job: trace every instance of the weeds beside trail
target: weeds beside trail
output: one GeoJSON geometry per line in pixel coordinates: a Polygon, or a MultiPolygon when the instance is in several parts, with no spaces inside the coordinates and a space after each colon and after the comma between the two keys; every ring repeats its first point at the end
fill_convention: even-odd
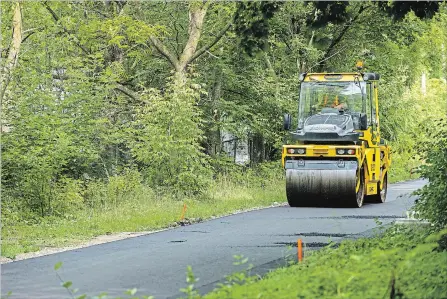
{"type": "MultiPolygon", "coordinates": [[[[188,266],[186,270],[186,286],[180,290],[186,299],[212,299],[265,298],[272,299],[295,298],[307,299],[346,298],[435,299],[447,298],[447,242],[447,229],[437,231],[424,227],[395,225],[379,236],[343,241],[338,248],[330,246],[318,251],[313,251],[298,265],[295,261],[288,267],[277,269],[262,278],[249,274],[253,265],[249,265],[250,257],[236,256],[234,265],[247,264],[246,270],[232,274],[213,292],[203,295],[196,290],[195,285],[200,278],[194,275],[194,269],[188,266]]],[[[64,277],[56,273],[61,281],[61,285],[74,297],[83,299],[99,297],[88,297],[76,288],[76,282],[64,281],[64,277]]],[[[140,294],[137,289],[129,289],[120,298],[146,299],[154,297],[140,294]]],[[[63,264],[59,262],[53,267],[57,271],[63,264]]]]}
{"type": "Polygon", "coordinates": [[[173,192],[168,189],[153,189],[143,183],[138,172],[129,171],[122,175],[112,177],[107,181],[95,180],[84,186],[80,184],[70,184],[56,196],[61,199],[53,201],[54,212],[50,215],[42,217],[13,201],[2,202],[2,239],[1,256],[14,259],[18,254],[38,251],[44,248],[54,248],[75,245],[85,242],[97,236],[125,232],[138,232],[154,230],[176,226],[179,221],[184,203],[187,207],[185,215],[186,220],[191,221],[203,220],[232,213],[236,211],[268,206],[276,202],[281,203],[286,201],[285,190],[285,179],[279,162],[262,163],[254,169],[232,166],[231,171],[222,171],[215,178],[206,191],[199,195],[187,195],[173,192]]]}
{"type": "Polygon", "coordinates": [[[185,219],[195,221],[228,214],[241,210],[259,207],[268,206],[276,202],[285,202],[285,181],[282,177],[282,172],[276,163],[257,170],[248,169],[242,172],[233,172],[232,176],[223,174],[217,177],[206,192],[197,196],[189,196],[170,193],[166,190],[158,191],[141,184],[139,180],[130,174],[126,176],[113,178],[107,183],[93,183],[83,192],[73,192],[72,197],[84,194],[84,201],[81,206],[62,216],[40,217],[27,217],[26,212],[20,209],[2,206],[3,221],[1,253],[3,257],[14,258],[17,254],[37,251],[43,248],[60,247],[79,244],[96,236],[124,232],[137,232],[155,230],[175,226],[180,219],[184,202],[187,207],[185,219]]]}
{"type": "Polygon", "coordinates": [[[293,298],[389,298],[420,298],[435,299],[447,298],[447,251],[445,240],[447,229],[440,232],[430,234],[427,229],[414,227],[396,226],[388,230],[383,236],[353,241],[343,241],[339,248],[327,248],[314,252],[301,263],[274,271],[261,280],[248,279],[243,285],[229,284],[203,297],[207,299],[220,298],[268,298],[272,299],[293,298]]]}

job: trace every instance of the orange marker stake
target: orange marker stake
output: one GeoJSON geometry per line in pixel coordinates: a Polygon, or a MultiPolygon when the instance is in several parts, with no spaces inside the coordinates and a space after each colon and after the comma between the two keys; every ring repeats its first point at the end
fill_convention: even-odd
{"type": "Polygon", "coordinates": [[[182,213],[180,219],[180,220],[184,220],[185,213],[187,208],[186,203],[184,203],[182,213]]]}
{"type": "Polygon", "coordinates": [[[298,254],[298,261],[301,262],[302,260],[302,240],[300,239],[299,238],[297,242],[298,254]]]}

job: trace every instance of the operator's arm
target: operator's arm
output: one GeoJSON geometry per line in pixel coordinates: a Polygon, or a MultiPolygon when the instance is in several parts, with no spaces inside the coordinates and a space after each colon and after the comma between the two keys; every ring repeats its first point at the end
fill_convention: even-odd
{"type": "Polygon", "coordinates": [[[345,110],[348,108],[346,103],[341,103],[334,108],[336,108],[340,110],[342,109],[345,110]]]}

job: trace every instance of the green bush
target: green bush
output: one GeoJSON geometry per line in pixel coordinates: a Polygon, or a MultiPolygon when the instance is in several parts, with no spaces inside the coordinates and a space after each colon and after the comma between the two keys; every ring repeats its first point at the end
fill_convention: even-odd
{"type": "Polygon", "coordinates": [[[204,191],[210,182],[212,171],[209,165],[208,157],[203,153],[203,149],[200,145],[203,135],[200,115],[200,111],[197,107],[196,102],[200,97],[201,89],[190,81],[186,84],[182,84],[174,80],[168,84],[166,92],[162,94],[159,90],[150,89],[141,96],[145,103],[141,108],[130,132],[132,153],[137,161],[142,165],[144,174],[151,187],[169,188],[171,192],[180,192],[186,194],[198,194],[204,191]]]}
{"type": "Polygon", "coordinates": [[[74,214],[84,208],[83,188],[81,180],[76,180],[63,177],[60,181],[56,182],[48,181],[49,182],[30,179],[31,180],[24,179],[25,188],[22,191],[23,197],[18,197],[17,193],[7,191],[2,196],[2,218],[4,225],[27,224],[38,224],[45,218],[52,218],[56,217],[72,218],[74,214]]]}
{"type": "Polygon", "coordinates": [[[425,165],[421,166],[419,172],[422,177],[429,180],[429,183],[415,193],[420,196],[415,206],[415,209],[420,217],[427,219],[439,228],[445,227],[447,224],[447,142],[447,120],[445,119],[439,121],[438,126],[439,130],[430,134],[432,142],[427,145],[425,157],[426,163],[425,165]]]}
{"type": "MultiPolygon", "coordinates": [[[[28,224],[36,224],[46,220],[46,222],[62,218],[72,219],[81,211],[91,209],[103,210],[103,211],[118,207],[126,202],[137,201],[143,198],[154,197],[152,189],[144,185],[141,174],[137,170],[127,169],[123,173],[112,176],[107,179],[93,179],[77,180],[64,177],[47,188],[50,189],[34,196],[42,196],[44,209],[42,213],[36,203],[36,198],[31,201],[26,197],[20,198],[12,196],[7,192],[3,195],[2,210],[3,225],[28,224]]],[[[38,188],[31,188],[27,191],[38,190],[38,188]]]]}
{"type": "Polygon", "coordinates": [[[87,207],[106,210],[111,208],[115,208],[124,202],[138,199],[145,193],[152,193],[152,190],[143,184],[141,175],[137,170],[128,169],[120,175],[111,176],[106,180],[94,180],[88,183],[84,192],[84,200],[87,207]]]}
{"type": "Polygon", "coordinates": [[[226,157],[220,157],[212,160],[212,166],[215,171],[214,178],[214,182],[218,184],[223,181],[228,181],[241,186],[258,188],[262,188],[271,183],[275,183],[279,180],[284,180],[284,171],[282,168],[280,161],[274,161],[259,163],[251,167],[247,165],[240,165],[236,164],[230,159],[226,157]]]}
{"type": "MultiPolygon", "coordinates": [[[[390,227],[383,235],[370,238],[364,238],[354,241],[345,239],[337,249],[330,246],[306,256],[303,262],[298,264],[293,262],[291,266],[278,269],[268,274],[262,278],[251,275],[253,267],[249,262],[249,258],[242,256],[235,256],[234,265],[248,265],[245,270],[228,275],[224,283],[220,283],[214,291],[208,294],[200,295],[195,286],[198,279],[190,266],[187,267],[186,276],[187,287],[180,289],[188,299],[213,298],[269,298],[273,299],[294,298],[308,299],[319,298],[360,298],[422,299],[447,298],[447,286],[445,282],[447,278],[447,252],[439,242],[447,236],[447,229],[437,232],[432,232],[426,228],[403,226],[396,226],[390,227]]],[[[85,295],[79,295],[71,281],[66,281],[56,272],[64,288],[77,298],[90,298],[85,295]]],[[[125,292],[126,297],[136,298],[153,298],[146,296],[136,295],[138,289],[132,289],[125,292]]],[[[57,272],[63,264],[59,262],[54,266],[57,272]]]]}
{"type": "Polygon", "coordinates": [[[84,203],[82,181],[68,178],[62,178],[56,185],[54,196],[54,201],[51,207],[52,210],[51,215],[60,216],[64,216],[71,215],[84,208],[84,203]]]}
{"type": "Polygon", "coordinates": [[[447,235],[447,230],[429,235],[429,231],[423,228],[396,226],[388,230],[384,236],[350,241],[343,241],[339,248],[326,248],[305,257],[302,263],[279,269],[272,272],[262,279],[247,279],[243,285],[224,286],[203,297],[205,298],[325,298],[421,298],[445,298],[447,294],[447,286],[445,282],[447,275],[447,251],[443,250],[438,242],[442,237],[447,235]]]}

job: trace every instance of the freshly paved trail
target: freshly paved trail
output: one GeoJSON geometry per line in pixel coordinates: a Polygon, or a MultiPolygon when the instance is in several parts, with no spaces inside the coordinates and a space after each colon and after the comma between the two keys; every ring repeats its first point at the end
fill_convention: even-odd
{"type": "Polygon", "coordinates": [[[59,272],[62,278],[73,282],[73,286],[80,289],[79,294],[97,295],[104,291],[113,296],[122,295],[125,290],[133,288],[139,289],[136,295],[153,295],[157,298],[177,298],[181,296],[180,289],[186,286],[186,267],[191,265],[195,275],[201,279],[196,285],[202,293],[212,290],[217,282],[222,282],[224,276],[247,266],[233,266],[234,256],[244,254],[255,267],[253,273],[262,274],[269,270],[284,264],[288,255],[295,260],[296,248],[287,251],[287,245],[294,244],[298,238],[302,238],[308,251],[326,245],[330,240],[335,241],[357,236],[376,227],[376,217],[384,224],[406,216],[406,211],[413,205],[415,198],[408,194],[423,186],[425,181],[415,180],[389,186],[387,202],[383,204],[366,204],[360,209],[332,208],[291,208],[287,206],[252,211],[152,234],[26,260],[18,261],[1,265],[1,293],[3,297],[9,290],[13,292],[11,299],[20,298],[52,299],[71,298],[66,290],[62,288],[53,268],[58,261],[64,262],[59,272]]]}

